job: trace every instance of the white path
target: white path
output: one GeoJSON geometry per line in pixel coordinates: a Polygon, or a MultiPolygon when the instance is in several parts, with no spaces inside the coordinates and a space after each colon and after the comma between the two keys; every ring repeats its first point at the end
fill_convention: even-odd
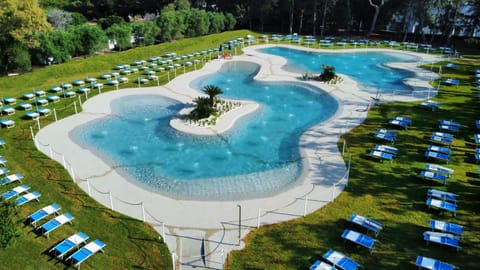
{"type": "MultiPolygon", "coordinates": [[[[287,72],[281,69],[285,62],[284,58],[258,53],[257,48],[273,45],[264,45],[245,48],[245,54],[230,60],[215,60],[207,64],[200,70],[179,76],[163,87],[136,88],[108,92],[90,99],[84,103],[82,112],[44,127],[36,136],[37,145],[41,151],[73,170],[77,184],[99,202],[120,212],[149,222],[161,235],[165,235],[168,246],[181,263],[176,269],[220,269],[230,250],[242,248],[243,244],[240,240],[252,229],[259,225],[272,224],[297,218],[321,208],[341,192],[345,186],[346,166],[337,148],[339,136],[363,122],[367,115],[367,106],[372,100],[372,94],[359,90],[355,82],[344,76],[343,83],[333,86],[311,81],[301,81],[325,90],[338,100],[340,105],[337,113],[329,120],[309,129],[301,138],[301,153],[307,168],[298,184],[285,192],[267,198],[233,201],[195,201],[175,200],[150,191],[134,184],[123,176],[88,149],[84,149],[72,142],[68,135],[76,126],[110,114],[110,101],[119,97],[135,94],[157,94],[176,99],[187,104],[200,93],[190,88],[189,83],[194,78],[217,71],[225,61],[248,61],[260,64],[261,68],[255,79],[265,81],[283,81],[300,82],[299,75],[287,72]],[[206,258],[201,258],[201,252],[203,242],[206,258]]],[[[423,99],[428,95],[433,96],[436,92],[427,84],[437,75],[415,67],[416,63],[405,64],[391,63],[397,68],[402,68],[416,71],[418,76],[405,80],[416,90],[382,97],[385,101],[423,99]]],[[[422,63],[428,63],[440,60],[431,55],[412,53],[420,58],[422,63]]],[[[329,54],[339,52],[328,50],[329,54]]]]}

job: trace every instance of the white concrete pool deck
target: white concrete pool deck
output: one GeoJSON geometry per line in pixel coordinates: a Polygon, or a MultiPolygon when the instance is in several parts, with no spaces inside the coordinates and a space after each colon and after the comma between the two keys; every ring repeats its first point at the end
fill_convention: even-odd
{"type": "MultiPolygon", "coordinates": [[[[345,76],[342,84],[330,85],[312,81],[302,81],[299,74],[286,72],[280,68],[287,62],[283,58],[260,53],[256,49],[273,45],[262,45],[244,48],[245,55],[235,56],[233,60],[214,60],[206,64],[202,69],[179,76],[164,86],[136,88],[108,92],[85,101],[82,112],[51,124],[43,129],[36,135],[37,145],[41,151],[63,164],[71,164],[76,180],[80,187],[105,206],[110,208],[112,202],[114,210],[139,219],[145,219],[161,234],[165,234],[166,241],[170,250],[180,257],[181,269],[222,269],[222,264],[231,250],[240,248],[244,245],[239,241],[239,233],[242,238],[251,230],[259,225],[272,224],[297,218],[314,211],[325,205],[341,192],[345,186],[346,165],[336,145],[340,136],[363,122],[367,115],[367,107],[376,93],[362,92],[355,82],[345,76]],[[236,201],[199,201],[177,200],[150,191],[134,184],[92,152],[77,145],[70,139],[69,134],[74,128],[84,123],[103,117],[111,112],[109,104],[114,99],[124,96],[143,94],[161,95],[187,103],[199,95],[198,91],[190,88],[189,83],[195,78],[217,71],[225,61],[248,61],[260,64],[261,68],[255,79],[265,81],[285,81],[306,83],[322,89],[337,99],[339,103],[339,110],[331,119],[309,129],[301,138],[301,150],[307,169],[297,185],[286,191],[271,197],[236,201]],[[205,266],[201,256],[202,239],[205,239],[205,266]],[[241,226],[239,231],[239,216],[241,212],[241,226]],[[112,197],[110,202],[109,191],[112,197]]],[[[417,72],[417,77],[406,80],[415,90],[408,93],[404,92],[393,95],[381,96],[384,101],[403,101],[424,99],[437,93],[427,83],[436,78],[435,74],[416,67],[417,63],[390,64],[397,68],[403,68],[417,72]]],[[[422,63],[436,62],[441,59],[431,55],[407,52],[418,56],[422,63]]],[[[346,52],[351,50],[331,50],[307,49],[313,51],[324,51],[330,53],[346,52]]],[[[380,51],[377,49],[362,49],[362,51],[380,51]]],[[[241,108],[235,115],[243,113],[241,108]]],[[[225,121],[223,125],[227,125],[232,121],[225,121]]]]}

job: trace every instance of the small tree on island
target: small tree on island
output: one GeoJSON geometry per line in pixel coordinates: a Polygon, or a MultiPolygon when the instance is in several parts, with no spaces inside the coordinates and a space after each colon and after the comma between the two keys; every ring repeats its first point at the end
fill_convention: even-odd
{"type": "Polygon", "coordinates": [[[326,65],[322,65],[323,71],[319,76],[320,81],[328,82],[332,80],[336,77],[335,70],[336,69],[332,66],[326,65]]]}
{"type": "Polygon", "coordinates": [[[215,97],[218,95],[222,94],[224,92],[218,86],[212,85],[207,85],[203,87],[203,92],[209,96],[210,106],[213,107],[214,107],[215,103],[215,97]]]}
{"type": "Polygon", "coordinates": [[[216,112],[216,109],[210,105],[210,98],[206,97],[196,97],[198,98],[194,99],[194,103],[196,103],[196,108],[190,113],[188,118],[195,120],[203,119],[208,117],[216,112]]]}

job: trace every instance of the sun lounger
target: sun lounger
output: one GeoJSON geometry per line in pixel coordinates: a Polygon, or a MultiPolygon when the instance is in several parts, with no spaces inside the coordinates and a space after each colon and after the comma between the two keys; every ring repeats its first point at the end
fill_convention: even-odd
{"type": "Polygon", "coordinates": [[[403,128],[405,129],[408,128],[409,124],[406,122],[398,120],[392,119],[391,121],[390,119],[388,123],[391,125],[403,128]]]}
{"type": "Polygon", "coordinates": [[[453,144],[453,139],[445,137],[435,136],[431,136],[431,139],[430,137],[431,142],[444,144],[451,145],[453,144]]]}
{"type": "MultiPolygon", "coordinates": [[[[6,166],[7,160],[4,158],[0,156],[0,165],[2,166],[6,166]]],[[[0,186],[3,185],[3,182],[0,181],[0,186]]]]}
{"type": "Polygon", "coordinates": [[[107,245],[101,241],[97,239],[89,243],[74,253],[69,257],[65,260],[70,260],[72,266],[77,267],[83,262],[93,255],[99,251],[103,252],[103,248],[107,245]]]}
{"type": "Polygon", "coordinates": [[[389,142],[394,143],[395,139],[395,137],[384,134],[379,133],[375,133],[374,136],[375,139],[383,140],[389,142]]]}
{"type": "Polygon", "coordinates": [[[439,146],[429,145],[427,148],[428,151],[432,151],[441,153],[446,155],[450,155],[451,151],[449,148],[441,147],[439,146]]]}
{"type": "Polygon", "coordinates": [[[3,185],[9,184],[15,182],[21,182],[21,179],[23,179],[23,175],[19,174],[21,173],[15,173],[17,174],[12,174],[3,178],[0,183],[0,186],[3,185]]]}
{"type": "Polygon", "coordinates": [[[1,127],[9,128],[13,128],[15,126],[15,122],[13,120],[7,119],[2,119],[1,121],[0,119],[0,123],[1,127]]]}
{"type": "Polygon", "coordinates": [[[444,186],[446,184],[447,178],[445,175],[439,173],[428,171],[422,171],[421,170],[420,175],[423,179],[426,179],[435,180],[443,182],[444,186]]]}
{"type": "Polygon", "coordinates": [[[440,108],[441,106],[441,102],[440,102],[429,100],[422,102],[418,105],[421,107],[431,109],[433,111],[440,108]]]}
{"type": "Polygon", "coordinates": [[[359,233],[358,232],[346,229],[343,233],[341,237],[364,247],[368,248],[371,255],[374,251],[374,244],[376,240],[366,235],[359,233]]]}
{"type": "Polygon", "coordinates": [[[46,94],[46,92],[42,90],[38,89],[36,89],[35,91],[34,89],[34,94],[37,96],[45,96],[46,94]]]}
{"type": "Polygon", "coordinates": [[[39,197],[41,197],[41,194],[35,191],[35,192],[28,193],[16,199],[16,205],[19,206],[23,205],[29,202],[34,200],[39,201],[39,197]]]}
{"type": "Polygon", "coordinates": [[[475,135],[474,133],[474,138],[476,145],[479,145],[480,143],[480,134],[476,133],[475,135]]]}
{"type": "Polygon", "coordinates": [[[81,244],[86,242],[89,238],[89,236],[82,232],[79,232],[65,239],[61,242],[51,249],[48,251],[51,253],[61,260],[65,254],[66,255],[68,252],[77,247],[81,244]]]}
{"type": "Polygon", "coordinates": [[[3,103],[7,105],[7,104],[12,105],[16,103],[16,99],[11,97],[7,97],[3,99],[3,103]]]}
{"type": "Polygon", "coordinates": [[[451,212],[456,216],[456,204],[444,201],[429,197],[426,202],[426,204],[429,208],[433,207],[451,212]]]}
{"type": "Polygon", "coordinates": [[[71,98],[76,96],[76,93],[73,91],[65,91],[64,94],[65,97],[71,98]]]}
{"type": "Polygon", "coordinates": [[[20,185],[22,186],[18,186],[2,194],[2,197],[6,200],[8,200],[19,195],[24,192],[28,191],[30,188],[29,186],[25,185],[20,185]]]}
{"type": "Polygon", "coordinates": [[[452,247],[456,248],[458,252],[459,251],[461,247],[459,245],[459,241],[453,234],[438,232],[427,231],[423,233],[424,239],[427,243],[427,245],[431,242],[432,242],[452,247]]]}
{"type": "Polygon", "coordinates": [[[15,114],[15,109],[11,107],[6,107],[1,109],[1,113],[5,115],[11,115],[15,114]]]}
{"type": "Polygon", "coordinates": [[[373,231],[375,234],[377,236],[383,228],[382,224],[376,221],[357,214],[353,214],[349,217],[349,221],[353,223],[361,226],[365,228],[370,231],[373,231]]]}
{"type": "Polygon", "coordinates": [[[427,151],[425,154],[428,160],[430,158],[436,158],[434,159],[445,161],[447,164],[449,160],[449,156],[438,152],[431,151],[427,151]]]}
{"type": "Polygon", "coordinates": [[[477,130],[480,130],[480,119],[478,120],[476,120],[476,126],[477,130]]]}
{"type": "Polygon", "coordinates": [[[36,105],[43,106],[48,105],[48,101],[49,102],[46,98],[39,98],[37,99],[36,99],[35,103],[36,105]]]}
{"type": "Polygon", "coordinates": [[[3,139],[0,139],[0,145],[1,147],[5,147],[6,143],[7,142],[3,139]]]}
{"type": "Polygon", "coordinates": [[[441,173],[446,174],[449,176],[453,175],[454,171],[453,169],[448,168],[435,164],[426,164],[425,169],[427,170],[441,173]]]}
{"type": "Polygon", "coordinates": [[[393,159],[393,155],[385,152],[372,150],[371,152],[370,150],[370,156],[377,159],[381,160],[385,160],[392,161],[393,159]]]}
{"type": "Polygon", "coordinates": [[[399,134],[395,131],[394,131],[386,129],[377,129],[376,132],[378,134],[384,134],[390,136],[395,137],[399,134]]]}
{"type": "Polygon", "coordinates": [[[441,120],[440,123],[440,125],[446,125],[455,126],[460,128],[461,124],[458,122],[457,122],[450,120],[441,120]]]}
{"type": "Polygon", "coordinates": [[[453,132],[459,132],[459,127],[457,126],[449,125],[445,125],[439,124],[438,128],[441,130],[453,132]]]}
{"type": "Polygon", "coordinates": [[[26,218],[27,222],[35,227],[37,223],[52,214],[56,214],[60,211],[61,207],[56,204],[53,204],[46,206],[39,210],[38,210],[30,215],[26,218]]]}
{"type": "Polygon", "coordinates": [[[50,102],[55,103],[60,101],[60,97],[56,95],[51,95],[47,97],[47,100],[50,102]]]}
{"type": "Polygon", "coordinates": [[[34,107],[31,104],[27,103],[22,103],[18,105],[18,108],[21,110],[28,111],[32,109],[34,107]]]}
{"type": "Polygon", "coordinates": [[[447,63],[445,66],[446,68],[457,69],[458,67],[458,65],[456,64],[451,63],[447,63]]]}
{"type": "Polygon", "coordinates": [[[38,108],[37,111],[41,116],[46,116],[50,115],[51,111],[50,109],[46,108],[38,108]]]}
{"type": "Polygon", "coordinates": [[[394,147],[385,145],[376,145],[373,150],[385,152],[393,155],[397,155],[398,151],[398,149],[394,147]]]}
{"type": "Polygon", "coordinates": [[[430,189],[427,191],[427,195],[430,197],[434,197],[438,199],[449,201],[455,203],[456,203],[458,195],[453,193],[443,191],[435,189],[430,189]]]}
{"type": "MultiPolygon", "coordinates": [[[[0,167],[0,176],[6,175],[9,171],[9,169],[4,167],[0,167]]],[[[1,165],[5,165],[3,164],[5,163],[1,164],[1,165]]]]}
{"type": "Polygon", "coordinates": [[[40,116],[40,114],[36,112],[26,112],[25,114],[25,118],[32,120],[35,120],[39,118],[40,116]]]}
{"type": "Polygon", "coordinates": [[[399,121],[405,122],[409,125],[413,124],[412,123],[412,119],[410,118],[405,117],[401,116],[396,116],[392,119],[396,120],[400,120],[399,121]]]}
{"type": "Polygon", "coordinates": [[[71,223],[74,218],[71,214],[67,213],[58,216],[50,220],[42,225],[43,226],[38,227],[38,229],[42,235],[48,237],[51,232],[58,228],[67,223],[71,223]]]}
{"type": "Polygon", "coordinates": [[[416,263],[416,265],[420,268],[432,270],[453,270],[457,268],[456,266],[448,264],[447,263],[430,258],[421,256],[417,256],[416,263]]]}
{"type": "Polygon", "coordinates": [[[330,249],[328,252],[323,255],[323,258],[328,261],[332,263],[336,268],[346,270],[354,270],[358,268],[362,268],[362,266],[354,261],[343,254],[337,251],[330,249]]]}
{"type": "Polygon", "coordinates": [[[440,132],[432,132],[432,136],[436,136],[445,138],[454,139],[454,135],[450,133],[440,132]]]}
{"type": "Polygon", "coordinates": [[[443,80],[443,84],[447,85],[448,86],[458,86],[460,82],[458,79],[446,78],[448,79],[443,80]]]}
{"type": "Polygon", "coordinates": [[[460,237],[462,237],[463,233],[463,226],[456,224],[443,221],[434,220],[430,220],[430,227],[432,230],[436,230],[447,233],[452,233],[459,236],[460,237]]]}
{"type": "Polygon", "coordinates": [[[309,269],[312,270],[335,270],[337,269],[333,266],[325,262],[318,260],[314,262],[315,263],[311,265],[309,269]]]}

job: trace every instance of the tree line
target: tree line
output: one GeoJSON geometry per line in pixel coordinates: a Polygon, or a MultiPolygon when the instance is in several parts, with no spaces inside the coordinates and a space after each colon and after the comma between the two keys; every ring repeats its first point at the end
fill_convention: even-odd
{"type": "Polygon", "coordinates": [[[282,33],[297,33],[303,35],[313,35],[321,38],[327,35],[346,36],[353,35],[369,37],[376,32],[382,31],[404,41],[413,38],[419,42],[449,44],[452,38],[460,33],[478,46],[480,42],[474,38],[475,31],[480,30],[480,0],[231,0],[227,1],[213,0],[33,0],[26,1],[9,0],[0,0],[0,74],[15,70],[29,70],[32,65],[64,62],[72,57],[91,54],[106,45],[107,39],[115,39],[117,50],[123,50],[133,46],[141,46],[186,37],[191,37],[233,29],[248,29],[261,32],[282,33]],[[85,23],[96,22],[97,26],[85,23]]]}
{"type": "MultiPolygon", "coordinates": [[[[87,17],[79,12],[71,12],[55,7],[46,10],[40,6],[38,0],[21,1],[13,0],[0,0],[0,52],[0,74],[4,74],[14,71],[30,71],[33,65],[45,65],[65,62],[77,56],[88,56],[106,48],[109,40],[114,42],[116,50],[123,50],[136,46],[145,46],[165,41],[187,37],[195,37],[234,29],[236,21],[232,14],[193,8],[188,5],[177,5],[173,4],[167,5],[158,14],[148,13],[141,17],[131,18],[127,20],[117,15],[110,15],[96,20],[96,24],[88,23],[87,17]]],[[[41,1],[41,3],[50,5],[54,2],[63,2],[61,1],[41,1]]]]}

